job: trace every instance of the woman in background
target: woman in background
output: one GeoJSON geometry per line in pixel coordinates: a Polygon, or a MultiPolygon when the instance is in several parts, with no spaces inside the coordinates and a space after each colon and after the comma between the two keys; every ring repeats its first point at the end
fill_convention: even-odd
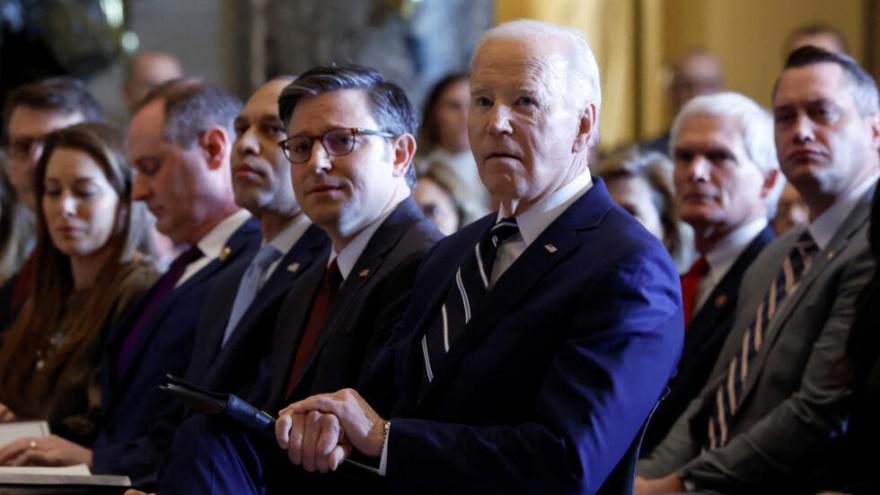
{"type": "Polygon", "coordinates": [[[475,160],[471,152],[468,136],[467,118],[470,101],[469,76],[463,73],[454,73],[446,76],[437,83],[429,94],[422,113],[423,118],[419,133],[418,156],[416,160],[417,171],[422,175],[432,172],[448,177],[456,202],[462,207],[464,215],[462,226],[486,215],[490,209],[490,197],[480,179],[475,160]]]}
{"type": "Polygon", "coordinates": [[[35,288],[18,319],[4,335],[0,349],[0,419],[48,419],[53,433],[89,445],[94,432],[94,419],[100,400],[96,371],[105,330],[112,326],[124,312],[146,292],[158,276],[151,262],[135,248],[142,243],[148,231],[142,205],[131,202],[132,176],[130,167],[124,158],[123,138],[118,129],[104,124],[90,123],[76,125],[53,133],[47,138],[43,154],[37,165],[35,186],[38,200],[35,288]]]}
{"type": "Polygon", "coordinates": [[[672,163],[665,155],[654,152],[642,153],[634,149],[630,149],[614,154],[599,165],[596,174],[604,179],[609,192],[615,202],[638,220],[653,234],[664,243],[680,272],[686,270],[690,264],[693,256],[692,237],[688,235],[689,229],[680,219],[675,201],[674,188],[672,180],[672,163]]]}

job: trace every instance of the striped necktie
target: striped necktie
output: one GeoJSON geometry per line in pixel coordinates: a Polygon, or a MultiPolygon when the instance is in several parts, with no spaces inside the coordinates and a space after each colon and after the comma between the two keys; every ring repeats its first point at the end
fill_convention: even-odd
{"type": "Polygon", "coordinates": [[[713,449],[725,445],[729,439],[729,426],[742,400],[744,384],[750,369],[750,365],[762,347],[766,330],[787,295],[794,291],[801,276],[809,267],[813,256],[818,252],[818,247],[806,229],[798,239],[784,261],[780,272],[769,288],[757,309],[753,322],[744,333],[741,348],[729,362],[726,380],[717,388],[711,405],[707,433],[707,447],[713,449]]]}
{"type": "Polygon", "coordinates": [[[466,256],[456,272],[453,282],[449,288],[445,301],[441,308],[440,318],[436,318],[421,340],[422,351],[424,356],[427,381],[433,382],[433,370],[449,350],[451,345],[462,332],[471,318],[474,311],[478,308],[489,291],[492,272],[499,244],[520,232],[515,218],[507,217],[495,224],[474,247],[473,252],[466,256]]]}

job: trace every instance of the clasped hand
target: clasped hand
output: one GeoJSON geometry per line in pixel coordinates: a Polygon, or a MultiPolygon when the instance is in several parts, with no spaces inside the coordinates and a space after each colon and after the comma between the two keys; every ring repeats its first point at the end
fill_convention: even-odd
{"type": "Polygon", "coordinates": [[[290,461],[310,472],[316,471],[323,472],[336,470],[350,454],[353,448],[370,457],[381,457],[385,437],[385,421],[354,389],[344,389],[334,393],[316,395],[290,405],[280,411],[275,430],[278,446],[287,451],[290,461]]]}

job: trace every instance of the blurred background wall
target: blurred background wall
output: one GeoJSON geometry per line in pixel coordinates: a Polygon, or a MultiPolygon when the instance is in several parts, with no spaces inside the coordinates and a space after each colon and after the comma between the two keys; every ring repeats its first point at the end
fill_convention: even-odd
{"type": "MultiPolygon", "coordinates": [[[[13,10],[36,11],[47,6],[63,6],[62,13],[54,16],[55,30],[44,29],[58,47],[73,47],[93,25],[68,27],[70,42],[59,38],[57,25],[72,24],[76,9],[103,9],[122,24],[113,32],[119,47],[111,63],[100,69],[78,63],[111,116],[122,123],[128,115],[119,97],[126,50],[143,49],[168,51],[180,58],[187,73],[220,83],[245,98],[260,81],[279,73],[298,73],[317,63],[351,61],[374,66],[406,88],[418,107],[428,88],[448,71],[466,69],[476,41],[492,23],[530,16],[582,29],[592,43],[602,70],[604,101],[601,144],[606,149],[663,132],[671,118],[665,93],[669,78],[668,62],[692,48],[703,48],[715,54],[723,65],[727,87],[769,105],[770,90],[784,60],[783,43],[794,27],[820,22],[834,27],[846,37],[850,52],[876,75],[880,74],[880,0],[475,0],[0,0],[3,34],[0,38],[0,83],[11,85],[21,77],[30,77],[28,57],[9,55],[19,53],[6,15],[13,10]]],[[[65,70],[48,63],[49,73],[65,70]]]]}

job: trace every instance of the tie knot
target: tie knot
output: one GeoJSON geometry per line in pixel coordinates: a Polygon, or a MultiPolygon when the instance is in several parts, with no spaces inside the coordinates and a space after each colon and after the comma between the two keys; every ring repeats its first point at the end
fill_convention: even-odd
{"type": "Polygon", "coordinates": [[[811,235],[808,229],[805,229],[803,233],[799,237],[795,244],[795,247],[804,253],[808,255],[812,254],[818,250],[818,246],[811,235]]]}
{"type": "Polygon", "coordinates": [[[203,253],[202,252],[197,245],[193,245],[182,253],[176,258],[172,264],[185,267],[185,266],[202,257],[203,253]]]}
{"type": "Polygon", "coordinates": [[[515,217],[508,217],[501,220],[492,227],[490,231],[492,241],[495,247],[506,240],[519,233],[519,228],[515,217]]]}
{"type": "Polygon", "coordinates": [[[693,264],[688,271],[686,275],[696,276],[701,277],[706,275],[709,270],[709,266],[705,257],[701,255],[693,264]]]}
{"type": "Polygon", "coordinates": [[[281,256],[280,251],[270,244],[266,244],[261,247],[253,261],[252,264],[264,270],[281,256]]]}
{"type": "Polygon", "coordinates": [[[335,257],[327,267],[325,271],[324,278],[324,284],[325,284],[334,289],[339,287],[342,282],[343,278],[340,270],[337,263],[337,259],[335,257]]]}

